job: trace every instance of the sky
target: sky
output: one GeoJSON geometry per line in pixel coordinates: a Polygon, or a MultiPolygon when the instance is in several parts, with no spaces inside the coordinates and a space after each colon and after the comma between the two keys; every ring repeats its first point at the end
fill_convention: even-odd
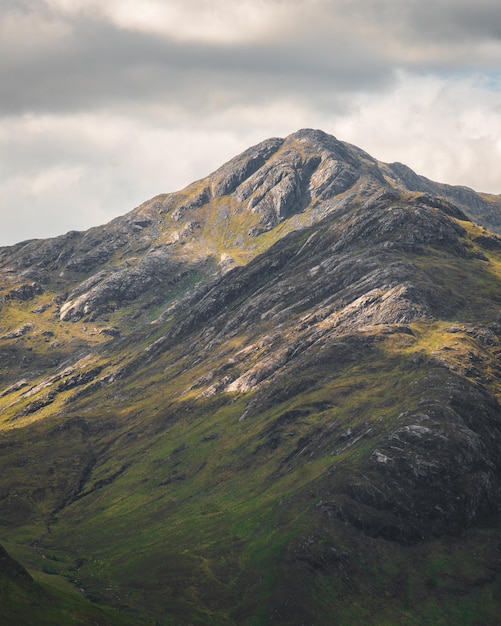
{"type": "Polygon", "coordinates": [[[248,147],[270,137],[285,136],[301,128],[318,128],[357,145],[384,162],[400,161],[435,181],[469,186],[479,191],[501,194],[501,9],[495,0],[238,0],[0,0],[0,245],[10,245],[29,238],[53,236],[105,223],[156,195],[177,190],[206,175],[248,147]]]}

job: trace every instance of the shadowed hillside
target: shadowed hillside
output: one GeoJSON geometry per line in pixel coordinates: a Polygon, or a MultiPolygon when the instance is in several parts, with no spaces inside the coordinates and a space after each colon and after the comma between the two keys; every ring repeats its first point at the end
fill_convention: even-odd
{"type": "Polygon", "coordinates": [[[8,623],[18,624],[37,594],[54,594],[52,624],[64,624],[68,603],[76,602],[74,623],[125,624],[404,624],[497,624],[500,607],[501,398],[501,238],[487,228],[499,226],[498,199],[428,181],[399,164],[384,165],[357,148],[318,131],[303,130],[288,137],[264,141],[178,193],[160,196],[102,227],[0,249],[0,422],[0,541],[31,573],[14,583],[24,590],[0,599],[8,623]]]}

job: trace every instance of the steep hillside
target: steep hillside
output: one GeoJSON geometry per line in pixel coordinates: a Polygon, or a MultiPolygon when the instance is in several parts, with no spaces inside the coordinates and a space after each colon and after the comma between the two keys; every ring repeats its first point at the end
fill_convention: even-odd
{"type": "MultiPolygon", "coordinates": [[[[285,138],[265,141],[179,193],[161,196],[103,227],[50,240],[26,242],[1,250],[0,539],[36,580],[42,575],[45,593],[60,591],[58,610],[77,599],[97,612],[81,623],[190,624],[497,624],[500,607],[501,417],[501,238],[471,220],[478,208],[457,199],[458,188],[412,186],[402,166],[381,164],[364,152],[318,131],[304,130],[285,138]]],[[[50,623],[67,624],[60,612],[50,623]]]]}
{"type": "Polygon", "coordinates": [[[85,625],[90,624],[131,626],[134,622],[121,616],[118,612],[107,609],[101,609],[83,597],[79,590],[64,582],[54,585],[46,582],[52,577],[43,572],[51,572],[50,564],[45,565],[42,572],[36,572],[36,580],[16,561],[6,552],[4,548],[0,546],[0,586],[1,590],[0,615],[3,624],[15,624],[19,626],[52,626],[56,624],[66,624],[85,625]]]}

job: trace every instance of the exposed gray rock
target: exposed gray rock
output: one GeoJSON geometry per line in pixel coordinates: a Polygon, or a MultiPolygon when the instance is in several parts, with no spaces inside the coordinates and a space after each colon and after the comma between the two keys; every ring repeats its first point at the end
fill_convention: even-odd
{"type": "Polygon", "coordinates": [[[125,302],[131,302],[146,292],[157,286],[167,283],[173,283],[180,279],[183,273],[179,265],[171,261],[164,250],[154,250],[134,262],[128,261],[105,272],[100,272],[81,284],[71,293],[66,301],[60,308],[60,320],[65,321],[71,320],[75,321],[86,315],[99,313],[103,307],[118,306],[125,302]]]}
{"type": "MultiPolygon", "coordinates": [[[[388,591],[392,609],[377,619],[409,617],[407,578],[415,585],[414,599],[431,598],[427,577],[435,548],[447,551],[447,570],[473,546],[477,550],[467,570],[489,569],[480,597],[491,598],[501,561],[485,559],[501,510],[501,409],[499,405],[501,325],[498,238],[465,221],[470,213],[496,205],[495,199],[434,184],[401,167],[383,165],[359,149],[319,131],[305,129],[282,140],[265,141],[180,192],[157,197],[103,227],[0,249],[3,343],[0,352],[4,428],[0,442],[0,516],[3,523],[19,526],[21,534],[42,531],[37,549],[62,547],[65,572],[77,552],[93,556],[81,569],[106,595],[121,587],[126,597],[105,596],[120,604],[145,586],[140,574],[152,566],[153,587],[144,590],[144,601],[191,622],[212,614],[242,624],[254,597],[241,598],[243,586],[267,599],[269,619],[295,623],[331,623],[330,602],[354,598],[354,621],[372,615],[363,604],[367,594],[380,606],[381,589],[388,591]],[[139,552],[123,538],[152,522],[157,530],[141,533],[139,552]],[[103,523],[98,547],[85,531],[94,517],[103,523]],[[204,541],[178,523],[199,509],[191,524],[204,541]],[[300,604],[326,608],[325,620],[301,608],[300,604]],[[242,540],[258,558],[240,559],[242,540]],[[105,582],[94,565],[101,558],[107,562],[105,582]],[[128,561],[127,580],[121,580],[120,556],[128,561]],[[205,569],[210,556],[210,581],[199,580],[205,569]],[[276,576],[262,577],[262,565],[271,567],[276,576]],[[406,576],[392,566],[406,562],[406,576]],[[36,311],[36,327],[24,323],[36,311]],[[399,596],[405,596],[401,613],[396,609],[399,596]],[[124,524],[115,527],[116,510],[124,524]],[[157,601],[167,593],[165,608],[157,601]],[[199,611],[191,615],[194,597],[199,611]]],[[[438,614],[451,603],[444,585],[438,590],[438,614]]]]}
{"type": "Polygon", "coordinates": [[[44,290],[43,286],[37,282],[33,282],[29,284],[23,284],[11,290],[4,296],[5,300],[17,300],[24,301],[33,299],[37,295],[42,294],[44,290]]]}
{"type": "Polygon", "coordinates": [[[397,181],[411,191],[423,192],[435,197],[440,196],[460,207],[469,217],[497,232],[501,230],[501,219],[500,214],[501,198],[493,196],[488,198],[465,186],[453,186],[435,182],[417,174],[408,167],[400,163],[393,163],[382,167],[395,176],[397,181]]]}
{"type": "Polygon", "coordinates": [[[380,536],[404,543],[413,542],[429,536],[460,532],[480,519],[501,510],[501,484],[499,479],[501,467],[501,409],[495,400],[479,388],[449,376],[445,384],[448,396],[440,397],[441,389],[428,382],[427,396],[423,397],[420,408],[403,414],[398,418],[403,424],[380,439],[369,454],[358,480],[346,486],[345,493],[349,499],[341,497],[335,502],[323,502],[320,506],[325,512],[343,518],[371,535],[380,536]]]}
{"type": "Polygon", "coordinates": [[[267,140],[248,150],[230,161],[217,170],[211,177],[212,181],[212,192],[215,197],[219,197],[233,193],[238,186],[240,185],[263,165],[272,155],[278,151],[283,144],[285,140],[276,138],[267,140]]]}
{"type": "Polygon", "coordinates": [[[15,392],[27,386],[28,386],[29,383],[27,379],[24,378],[11,385],[4,390],[0,393],[0,397],[3,397],[10,394],[15,392]]]}
{"type": "Polygon", "coordinates": [[[27,334],[35,328],[35,325],[31,323],[27,323],[23,325],[6,334],[1,337],[3,339],[12,339],[21,337],[27,334]]]}
{"type": "Polygon", "coordinates": [[[180,220],[185,214],[196,210],[203,206],[209,202],[211,198],[211,191],[207,186],[203,190],[187,201],[181,204],[176,210],[171,213],[171,218],[176,221],[180,220]]]}

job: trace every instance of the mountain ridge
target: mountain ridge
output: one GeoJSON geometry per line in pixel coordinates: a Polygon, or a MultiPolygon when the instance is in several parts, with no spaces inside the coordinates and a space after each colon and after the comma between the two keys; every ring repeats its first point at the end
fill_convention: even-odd
{"type": "Polygon", "coordinates": [[[104,226],[81,233],[73,232],[48,240],[26,242],[2,250],[0,258],[9,256],[15,276],[24,271],[29,282],[4,296],[22,298],[42,289],[51,265],[61,278],[68,272],[75,278],[98,267],[107,274],[95,272],[70,293],[63,305],[61,315],[66,319],[82,317],[94,307],[115,300],[129,301],[162,283],[166,286],[201,271],[203,275],[221,266],[228,268],[247,261],[262,250],[259,235],[271,233],[265,247],[287,232],[314,223],[332,211],[340,211],[351,202],[353,195],[370,197],[399,186],[408,191],[418,190],[420,180],[425,193],[438,190],[457,203],[458,195],[469,200],[472,192],[476,200],[475,211],[485,216],[493,206],[471,190],[439,185],[413,174],[411,184],[406,186],[403,178],[391,180],[392,188],[384,177],[396,167],[381,164],[358,148],[342,143],[320,131],[301,130],[285,139],[266,140],[231,160],[206,178],[194,183],[181,192],[159,196],[104,226]],[[289,205],[295,207],[293,215],[287,215],[289,205]],[[188,218],[193,211],[198,219],[188,218]]]}
{"type": "Polygon", "coordinates": [[[0,539],[38,582],[47,568],[54,581],[69,581],[94,603],[115,608],[119,614],[99,613],[103,623],[221,624],[442,623],[496,623],[501,552],[495,547],[501,509],[501,371],[497,363],[501,352],[501,238],[473,220],[471,207],[428,189],[409,189],[399,166],[381,164],[361,150],[318,131],[303,130],[287,138],[264,141],[178,193],[158,196],[107,225],[45,241],[26,242],[0,250],[1,326],[0,539]]]}

